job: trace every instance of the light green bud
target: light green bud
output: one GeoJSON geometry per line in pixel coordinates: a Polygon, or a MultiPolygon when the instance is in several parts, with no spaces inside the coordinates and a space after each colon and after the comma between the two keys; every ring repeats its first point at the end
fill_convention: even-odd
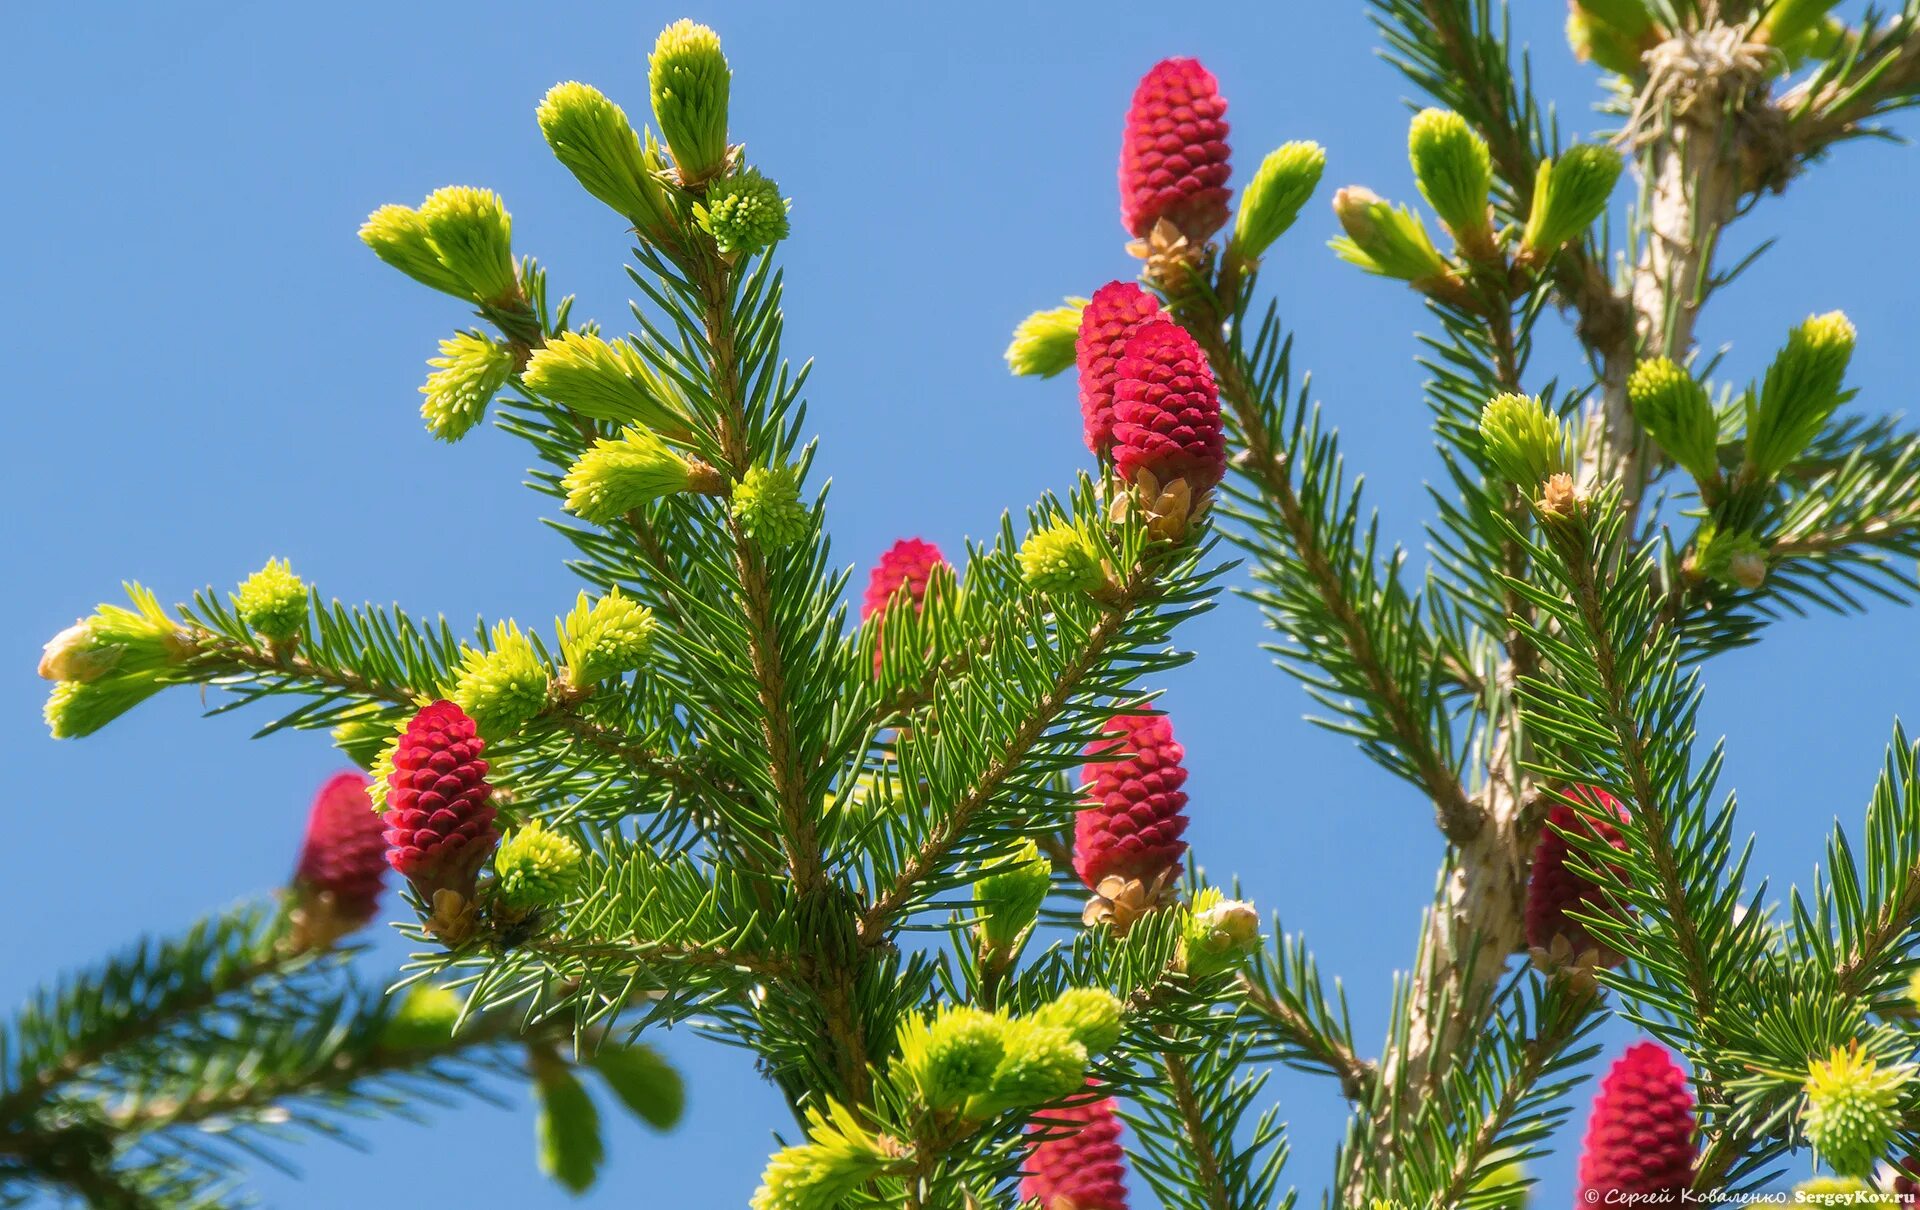
{"type": "Polygon", "coordinates": [[[783,549],[805,539],[811,524],[811,511],[801,499],[798,471],[794,466],[764,467],[750,467],[734,488],[730,510],[744,532],[768,551],[783,549]]]}
{"type": "Polygon", "coordinates": [[[790,229],[788,216],[789,202],[781,198],[777,185],[750,166],[737,174],[718,179],[708,186],[705,200],[694,207],[695,218],[701,228],[714,238],[718,252],[727,257],[750,254],[786,238],[790,229]]]}
{"type": "Polygon", "coordinates": [[[1041,854],[1035,841],[1026,840],[1009,855],[985,867],[973,885],[973,895],[979,904],[979,927],[981,938],[989,949],[1011,951],[1032,927],[1051,885],[1051,862],[1041,854]]]}
{"type": "Polygon", "coordinates": [[[1065,1030],[1072,1039],[1082,1045],[1089,1056],[1103,1055],[1119,1043],[1125,1009],[1120,1001],[1107,990],[1099,988],[1070,988],[1032,1015],[1032,1020],[1037,1024],[1065,1030]]]}
{"type": "Polygon", "coordinates": [[[1718,424],[1705,387],[1674,361],[1663,357],[1640,362],[1628,379],[1628,394],[1637,419],[1661,448],[1699,482],[1708,482],[1718,475],[1718,424]]]}
{"type": "Polygon", "coordinates": [[[420,411],[430,434],[449,443],[459,440],[484,418],[487,406],[512,375],[517,361],[510,346],[475,332],[463,332],[439,343],[440,356],[427,362],[434,370],[420,390],[425,397],[420,411]]]}
{"type": "Polygon", "coordinates": [[[1070,296],[1061,307],[1033,312],[1018,324],[1004,355],[1012,373],[1017,376],[1052,377],[1075,365],[1078,330],[1088,299],[1070,296]]]}
{"type": "Polygon", "coordinates": [[[1551,257],[1570,241],[1581,236],[1604,212],[1624,164],[1620,155],[1610,147],[1593,144],[1576,144],[1551,161],[1543,161],[1538,169],[1530,213],[1522,238],[1522,252],[1537,262],[1551,257]]]}
{"type": "Polygon", "coordinates": [[[1548,412],[1537,397],[1505,393],[1492,399],[1483,410],[1479,426],[1483,447],[1490,463],[1510,482],[1531,494],[1552,475],[1568,471],[1569,463],[1566,438],[1560,420],[1548,412]]]}
{"type": "Polygon", "coordinates": [[[720,172],[726,166],[730,71],[717,34],[710,28],[682,18],[662,31],[649,58],[649,84],[653,110],[685,185],[698,183],[720,172]]]}
{"type": "Polygon", "coordinates": [[[589,193],[629,220],[642,235],[656,237],[672,228],[672,213],[664,188],[656,174],[663,166],[650,143],[645,149],[623,109],[590,85],[566,81],[549,90],[536,112],[541,131],[553,153],[589,193]]]}
{"type": "Polygon", "coordinates": [[[499,305],[515,300],[520,290],[512,256],[511,241],[511,218],[497,194],[489,190],[463,186],[448,186],[435,191],[422,203],[419,213],[427,238],[445,269],[465,286],[465,294],[477,302],[499,305]]]}
{"type": "Polygon", "coordinates": [[[1350,186],[1336,192],[1333,209],[1347,235],[1329,244],[1341,258],[1369,272],[1417,283],[1445,274],[1448,265],[1431,241],[1420,219],[1404,207],[1395,207],[1364,187],[1350,186]]]}
{"type": "Polygon", "coordinates": [[[1293,141],[1267,154],[1244,190],[1231,243],[1232,250],[1247,261],[1257,259],[1290,228],[1320,182],[1325,164],[1325,150],[1312,141],[1293,141]]]}
{"type": "Polygon", "coordinates": [[[597,440],[563,478],[567,510],[595,524],[607,524],[653,500],[690,489],[693,484],[693,466],[651,430],[636,426],[627,428],[619,438],[597,440]]]}
{"type": "Polygon", "coordinates": [[[1801,455],[1846,397],[1841,390],[1856,340],[1855,328],[1841,311],[1811,317],[1795,328],[1767,371],[1757,398],[1749,400],[1747,411],[1746,458],[1760,477],[1771,480],[1801,455]]]}
{"type": "Polygon", "coordinates": [[[1409,156],[1419,189],[1460,245],[1477,253],[1491,250],[1489,196],[1492,185],[1490,154],[1486,141],[1458,113],[1429,107],[1415,116],[1409,128],[1409,156]]]}
{"type": "Polygon", "coordinates": [[[1184,917],[1180,950],[1184,969],[1194,978],[1202,978],[1236,966],[1248,956],[1260,941],[1259,914],[1251,903],[1226,898],[1217,888],[1207,887],[1199,892],[1184,917]]]}
{"type": "Polygon", "coordinates": [[[1071,522],[1059,522],[1031,533],[1020,549],[1018,557],[1024,581],[1034,591],[1047,594],[1088,593],[1098,590],[1107,582],[1097,551],[1087,535],[1071,522]]]}
{"type": "Polygon", "coordinates": [[[683,438],[689,433],[688,422],[668,390],[629,341],[609,342],[596,335],[570,332],[556,335],[532,353],[521,379],[530,391],[588,417],[620,423],[639,423],[668,437],[683,438]]]}
{"type": "Polygon", "coordinates": [[[547,707],[549,684],[548,670],[530,641],[513,621],[497,623],[492,630],[490,650],[464,649],[451,697],[474,721],[483,738],[495,740],[509,736],[533,720],[547,707]]]}
{"type": "Polygon", "coordinates": [[[302,580],[292,573],[288,562],[271,558],[266,565],[242,582],[232,600],[243,623],[256,634],[271,642],[285,641],[298,633],[308,621],[310,590],[302,580]]]}
{"type": "Polygon", "coordinates": [[[1008,1109],[1029,1108],[1070,1095],[1084,1084],[1088,1050],[1065,1029],[1030,1019],[1009,1021],[1002,1034],[1003,1053],[986,1092],[969,1099],[966,1111],[967,1117],[983,1119],[1008,1109]]]}
{"type": "Polygon", "coordinates": [[[571,838],[551,830],[536,819],[517,829],[503,840],[495,856],[495,892],[498,902],[512,913],[523,913],[552,905],[564,899],[579,881],[585,856],[582,847],[571,838]]]}
{"type": "Polygon", "coordinates": [[[422,982],[409,987],[382,1026],[379,1037],[380,1045],[386,1049],[404,1051],[444,1048],[451,1040],[462,1011],[462,1001],[454,991],[443,986],[422,982]]]}
{"type": "Polygon", "coordinates": [[[1882,1066],[1856,1043],[1833,1051],[1827,1059],[1809,1063],[1802,1122],[1807,1137],[1822,1160],[1839,1175],[1864,1178],[1871,1176],[1877,1163],[1889,1156],[1900,1122],[1899,1103],[1902,1090],[1915,1072],[1910,1064],[1882,1066]]]}
{"type": "Polygon", "coordinates": [[[359,232],[360,239],[385,262],[425,285],[460,298],[470,297],[465,283],[447,268],[427,236],[426,224],[418,211],[402,205],[390,204],[379,208],[369,215],[359,232]]]}
{"type": "Polygon", "coordinates": [[[913,1082],[926,1106],[937,1110],[954,1107],[989,1089],[1004,1055],[1004,1039],[1009,1023],[1005,1018],[968,1006],[944,1005],[931,1018],[915,1014],[898,1029],[899,1069],[913,1082]]]}
{"type": "Polygon", "coordinates": [[[568,666],[568,682],[581,689],[643,667],[658,627],[652,611],[614,588],[596,603],[583,590],[561,628],[561,649],[568,666]]]}

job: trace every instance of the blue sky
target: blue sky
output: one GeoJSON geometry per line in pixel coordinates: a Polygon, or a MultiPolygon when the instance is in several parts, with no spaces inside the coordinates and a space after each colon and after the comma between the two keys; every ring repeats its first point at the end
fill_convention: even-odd
{"type": "MultiPolygon", "coordinates": [[[[538,255],[583,314],[620,326],[626,294],[620,226],[548,156],[532,115],[552,82],[582,78],[644,114],[644,53],[667,20],[689,14],[719,27],[734,66],[734,136],[794,200],[788,267],[788,354],[817,359],[808,392],[833,495],[834,556],[863,568],[895,536],[918,534],[954,549],[1083,464],[1072,383],[1010,381],[999,354],[1020,315],[1134,270],[1122,251],[1113,173],[1121,120],[1134,81],[1159,56],[1197,54],[1221,77],[1241,175],[1282,140],[1314,137],[1330,151],[1324,188],[1266,272],[1387,531],[1418,545],[1434,460],[1412,357],[1424,315],[1409,293],[1340,265],[1325,248],[1332,188],[1352,182],[1409,198],[1403,81],[1376,57],[1362,4],[1113,5],[572,4],[548,12],[507,4],[52,6],[11,13],[0,73],[11,280],[0,311],[13,337],[4,500],[12,531],[0,552],[0,738],[11,775],[0,856],[0,1005],[72,964],[283,879],[311,790],[342,762],[316,734],[246,740],[263,715],[200,721],[195,694],[177,689],[85,742],[46,740],[33,665],[43,639],[135,577],[172,601],[284,555],[327,596],[539,623],[574,594],[535,497],[520,488],[524,449],[490,429],[451,449],[429,439],[416,417],[424,361],[466,315],[382,266],[353,238],[366,211],[452,182],[496,187],[514,212],[516,248],[538,255]]],[[[1200,657],[1167,681],[1165,703],[1191,756],[1192,839],[1201,862],[1309,934],[1326,971],[1343,974],[1363,1041],[1380,1037],[1391,973],[1408,962],[1440,847],[1428,808],[1336,737],[1299,721],[1306,699],[1256,648],[1266,636],[1252,606],[1233,598],[1181,635],[1200,657]]],[[[1917,657],[1910,616],[1882,606],[1863,619],[1813,618],[1776,627],[1766,645],[1712,663],[1704,729],[1729,735],[1726,776],[1775,889],[1806,879],[1832,818],[1859,819],[1895,716],[1913,709],[1917,657]]],[[[1842,306],[1860,327],[1857,410],[1907,407],[1913,154],[1862,144],[1757,209],[1729,247],[1791,232],[1708,315],[1701,336],[1750,374],[1803,315],[1842,306]]],[[[366,1129],[366,1154],[317,1143],[297,1151],[300,1179],[263,1173],[258,1185],[272,1204],[564,1205],[532,1167],[531,1110],[475,1106],[366,1129]]],[[[785,1115],[745,1056],[680,1031],[659,1040],[691,1080],[688,1120],[667,1140],[611,1117],[610,1164],[591,1204],[742,1205],[785,1115]]],[[[1597,129],[1595,80],[1565,53],[1556,3],[1526,0],[1515,27],[1536,49],[1536,80],[1571,132],[1597,129]]],[[[1292,1181],[1319,1190],[1342,1117],[1328,1081],[1284,1072],[1270,1086],[1293,1125],[1292,1181]]],[[[1541,1168],[1544,1205],[1570,1195],[1573,1142],[1541,1168]]],[[[1537,373],[1574,378],[1581,366],[1558,336],[1543,347],[1537,373]]]]}

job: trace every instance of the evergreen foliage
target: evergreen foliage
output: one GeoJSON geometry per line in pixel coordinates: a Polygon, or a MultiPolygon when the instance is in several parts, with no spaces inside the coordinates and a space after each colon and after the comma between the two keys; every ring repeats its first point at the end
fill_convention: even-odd
{"type": "MultiPolygon", "coordinates": [[[[1609,73],[1615,138],[1564,140],[1491,0],[1372,0],[1389,58],[1427,98],[1408,139],[1420,191],[1439,223],[1354,185],[1333,195],[1340,257],[1419,294],[1432,319],[1419,351],[1441,461],[1425,574],[1368,509],[1276,304],[1259,298],[1259,261],[1319,185],[1325,153],[1298,141],[1266,157],[1228,228],[1223,86],[1191,59],[1154,67],[1128,122],[1126,210],[1149,319],[1136,331],[1083,330],[1109,293],[1028,317],[1006,353],[1015,374],[1095,373],[1119,425],[1088,437],[1098,468],[989,526],[956,569],[934,558],[855,623],[802,401],[808,371],[782,348],[784,201],[729,126],[730,67],[713,30],[681,21],[660,36],[647,85],[662,142],[588,85],[557,85],[538,110],[560,164],[631,226],[632,332],[608,338],[515,249],[505,202],[467,186],[373,212],[361,238],[402,273],[468,303],[481,326],[450,337],[425,388],[429,430],[452,441],[488,414],[535,457],[529,481],[572,551],[554,627],[417,620],[396,609],[340,605],[274,562],[231,594],[209,588],[170,612],[138,586],[47,645],[53,735],[85,736],[169,685],[218,689],[216,711],[262,707],[262,730],[319,729],[414,805],[442,791],[400,734],[427,709],[472,716],[485,745],[460,771],[494,795],[506,841],[477,878],[414,896],[412,990],[369,991],[275,907],[239,908],[47,990],[0,1032],[0,1200],[46,1186],[106,1205],[227,1205],[240,1154],[518,1074],[539,1098],[539,1163],[567,1189],[587,1188],[603,1160],[592,1078],[655,1127],[678,1115],[679,1085],[639,1039],[681,1020],[753,1053],[794,1114],[752,1205],[781,1209],[1013,1207],[1029,1149],[1071,1127],[1045,1114],[1119,1098],[1132,1174],[1171,1208],[1287,1210],[1285,1131],[1262,1094],[1271,1062],[1333,1076],[1352,1113],[1326,1203],[1490,1210],[1525,1199],[1528,1163],[1562,1138],[1597,1025],[1615,1013],[1679,1056],[1696,1094],[1694,1190],[1759,1190],[1802,1148],[1859,1178],[1920,1148],[1919,1038],[1907,989],[1920,965],[1920,752],[1898,728],[1857,842],[1837,828],[1819,874],[1780,903],[1752,871],[1716,746],[1696,734],[1708,657],[1757,640],[1776,615],[1920,596],[1920,437],[1846,407],[1854,328],[1837,312],[1796,327],[1757,385],[1693,356],[1695,316],[1742,267],[1716,263],[1739,216],[1884,114],[1920,100],[1920,0],[1837,29],[1825,5],[1578,0],[1569,33],[1609,73]],[[1074,878],[1075,767],[1123,759],[1108,720],[1150,710],[1158,676],[1186,661],[1176,628],[1213,604],[1226,540],[1244,552],[1280,666],[1435,818],[1447,852],[1378,1053],[1369,1055],[1307,946],[1192,867],[1101,879],[1083,917],[1074,878]],[[1526,945],[1527,864],[1549,826],[1593,895],[1566,910],[1617,963],[1526,945]],[[1534,336],[1563,314],[1589,365],[1537,365],[1534,336]],[[1615,227],[1623,168],[1640,180],[1646,202],[1615,227]]],[[[1102,842],[1121,847],[1141,820],[1116,807],[1102,842]]]]}

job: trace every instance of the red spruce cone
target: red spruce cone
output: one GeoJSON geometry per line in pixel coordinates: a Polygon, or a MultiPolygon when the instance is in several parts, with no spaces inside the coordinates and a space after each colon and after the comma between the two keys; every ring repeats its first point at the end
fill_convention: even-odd
{"type": "Polygon", "coordinates": [[[906,538],[897,541],[886,551],[871,572],[862,607],[862,621],[883,612],[895,594],[904,588],[910,591],[916,611],[922,605],[933,568],[947,563],[937,546],[917,538],[906,538]]]}
{"type": "Polygon", "coordinates": [[[1920,1157],[1909,1157],[1902,1161],[1895,1167],[1889,1190],[1897,1198],[1902,1205],[1913,1205],[1920,1200],[1920,1171],[1920,1157]]]}
{"type": "Polygon", "coordinates": [[[1227,222],[1230,172],[1225,100],[1219,96],[1216,78],[1194,59],[1173,58],[1161,61],[1143,77],[1134,94],[1126,123],[1119,172],[1123,225],[1134,238],[1145,237],[1158,219],[1166,218],[1198,246],[1227,222]]]}
{"type": "Polygon", "coordinates": [[[1179,838],[1187,827],[1184,754],[1166,717],[1140,714],[1114,716],[1103,728],[1118,738],[1088,745],[1089,756],[1116,751],[1132,753],[1118,760],[1085,765],[1085,805],[1076,815],[1074,868],[1087,886],[1099,891],[1104,880],[1116,877],[1152,885],[1169,883],[1178,873],[1187,844],[1179,838]]]}
{"type": "Polygon", "coordinates": [[[1189,334],[1177,324],[1165,320],[1144,324],[1129,338],[1118,364],[1114,392],[1113,458],[1123,479],[1133,483],[1140,471],[1149,471],[1161,487],[1183,479],[1194,498],[1218,483],[1225,471],[1226,458],[1217,387],[1205,356],[1189,334]]]}
{"type": "Polygon", "coordinates": [[[388,863],[408,880],[431,906],[438,891],[451,890],[470,901],[478,873],[499,840],[485,760],[480,759],[484,746],[471,719],[451,701],[439,700],[424,708],[409,722],[394,751],[385,816],[388,863]]]}
{"type": "Polygon", "coordinates": [[[872,620],[876,630],[876,645],[874,657],[874,675],[879,676],[883,662],[884,649],[880,644],[884,612],[894,596],[904,590],[909,593],[916,613],[922,608],[931,575],[936,567],[948,565],[938,547],[918,538],[906,538],[897,541],[886,551],[872,571],[862,604],[862,622],[872,620]]]}
{"type": "Polygon", "coordinates": [[[1693,1098],[1686,1076],[1659,1044],[1644,1041],[1628,1048],[1613,1065],[1594,1101],[1579,1167],[1580,1189],[1576,1207],[1622,1200],[1610,1194],[1645,1195],[1676,1192],[1690,1186],[1695,1163],[1693,1098]]]}
{"type": "Polygon", "coordinates": [[[1127,1210],[1124,1153],[1119,1139],[1121,1126],[1116,1113],[1116,1102],[1111,1097],[1085,1105],[1051,1109],[1027,1128],[1031,1134],[1081,1127],[1072,1133],[1036,1142],[1030,1151],[1020,1189],[1021,1200],[1039,1199],[1042,1210],[1127,1210]]]}
{"type": "MultiPolygon", "coordinates": [[[[1590,952],[1598,966],[1617,967],[1623,959],[1593,936],[1584,925],[1568,917],[1570,910],[1589,915],[1605,910],[1605,896],[1592,880],[1574,872],[1566,863],[1575,850],[1561,831],[1597,836],[1616,849],[1626,852],[1626,841],[1609,821],[1593,818],[1563,802],[1552,807],[1533,854],[1525,914],[1527,945],[1553,961],[1580,960],[1590,952]]],[[[1626,820],[1626,810],[1613,796],[1595,787],[1580,787],[1574,793],[1604,812],[1626,820]]]]}
{"type": "Polygon", "coordinates": [[[373,810],[367,791],[369,778],[355,770],[332,776],[316,794],[309,815],[305,837],[293,879],[295,898],[293,946],[297,949],[322,948],[367,924],[375,916],[386,873],[382,820],[373,810]]]}
{"type": "Polygon", "coordinates": [[[1076,340],[1076,360],[1086,445],[1098,457],[1106,457],[1112,441],[1114,388],[1119,362],[1130,336],[1144,323],[1164,317],[1159,301],[1133,282],[1115,281],[1098,288],[1083,311],[1076,340]]]}

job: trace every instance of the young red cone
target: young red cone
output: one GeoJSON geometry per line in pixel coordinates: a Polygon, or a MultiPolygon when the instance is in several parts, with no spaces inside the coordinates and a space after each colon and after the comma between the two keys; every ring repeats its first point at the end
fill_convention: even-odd
{"type": "Polygon", "coordinates": [[[1124,1153],[1119,1139],[1120,1125],[1113,1097],[1083,1105],[1052,1109],[1028,1126],[1028,1133],[1057,1135],[1033,1143],[1019,1191],[1023,1201],[1038,1199],[1042,1210],[1127,1210],[1124,1153]]]}
{"type": "Polygon", "coordinates": [[[1677,1192],[1691,1185],[1695,1161],[1693,1097],[1686,1076],[1663,1047],[1650,1041],[1630,1046],[1613,1065],[1594,1101],[1579,1167],[1580,1194],[1576,1206],[1621,1201],[1623,1195],[1651,1195],[1677,1192]]]}
{"type": "Polygon", "coordinates": [[[1090,763],[1084,769],[1086,803],[1075,819],[1074,868],[1086,885],[1097,893],[1086,912],[1088,922],[1106,921],[1122,929],[1162,901],[1181,871],[1181,859],[1188,845],[1180,837],[1187,827],[1184,752],[1165,716],[1131,714],[1112,717],[1103,729],[1115,737],[1088,746],[1089,756],[1121,751],[1131,754],[1114,761],[1090,763]]]}
{"type": "MultiPolygon", "coordinates": [[[[1527,944],[1544,961],[1560,964],[1590,960],[1598,966],[1615,967],[1623,958],[1594,937],[1584,925],[1568,916],[1570,911],[1590,915],[1604,910],[1605,897],[1593,881],[1567,867],[1574,849],[1563,832],[1595,836],[1624,853],[1627,844],[1615,826],[1603,819],[1597,819],[1563,802],[1552,807],[1533,854],[1525,914],[1527,944]]],[[[1625,820],[1626,810],[1613,796],[1595,787],[1581,787],[1576,793],[1603,813],[1625,820]]]]}
{"type": "Polygon", "coordinates": [[[1097,289],[1083,311],[1076,339],[1076,361],[1079,378],[1079,391],[1087,449],[1098,457],[1106,457],[1112,442],[1114,387],[1120,359],[1132,334],[1145,324],[1165,316],[1158,300],[1133,282],[1113,281],[1097,289]]]}
{"type": "Polygon", "coordinates": [[[292,946],[299,950],[323,948],[367,924],[375,916],[386,873],[382,820],[373,810],[367,790],[369,779],[359,771],[347,771],[330,778],[317,793],[310,810],[305,837],[293,879],[294,900],[292,946]]]}
{"type": "MultiPolygon", "coordinates": [[[[934,568],[948,565],[938,547],[918,538],[905,538],[897,541],[885,551],[871,573],[862,604],[862,622],[872,621],[878,636],[886,608],[897,593],[904,591],[909,593],[916,613],[921,609],[934,568]]],[[[876,638],[875,675],[880,673],[883,651],[876,638]]]]}
{"type": "Polygon", "coordinates": [[[449,945],[458,944],[471,926],[472,902],[478,872],[499,841],[482,742],[471,719],[455,703],[441,699],[422,709],[408,724],[393,751],[385,820],[386,859],[434,909],[433,927],[449,945]]]}
{"type": "Polygon", "coordinates": [[[1163,319],[1140,326],[1128,340],[1117,365],[1113,409],[1113,458],[1122,478],[1135,483],[1142,471],[1149,472],[1161,487],[1182,479],[1195,499],[1219,482],[1225,473],[1226,457],[1217,386],[1204,353],[1183,327],[1163,319]]]}
{"type": "Polygon", "coordinates": [[[1196,60],[1172,57],[1154,66],[1140,81],[1128,112],[1119,169],[1119,183],[1123,224],[1132,237],[1145,237],[1159,219],[1165,218],[1198,246],[1227,222],[1230,172],[1226,106],[1213,75],[1196,60]]]}

